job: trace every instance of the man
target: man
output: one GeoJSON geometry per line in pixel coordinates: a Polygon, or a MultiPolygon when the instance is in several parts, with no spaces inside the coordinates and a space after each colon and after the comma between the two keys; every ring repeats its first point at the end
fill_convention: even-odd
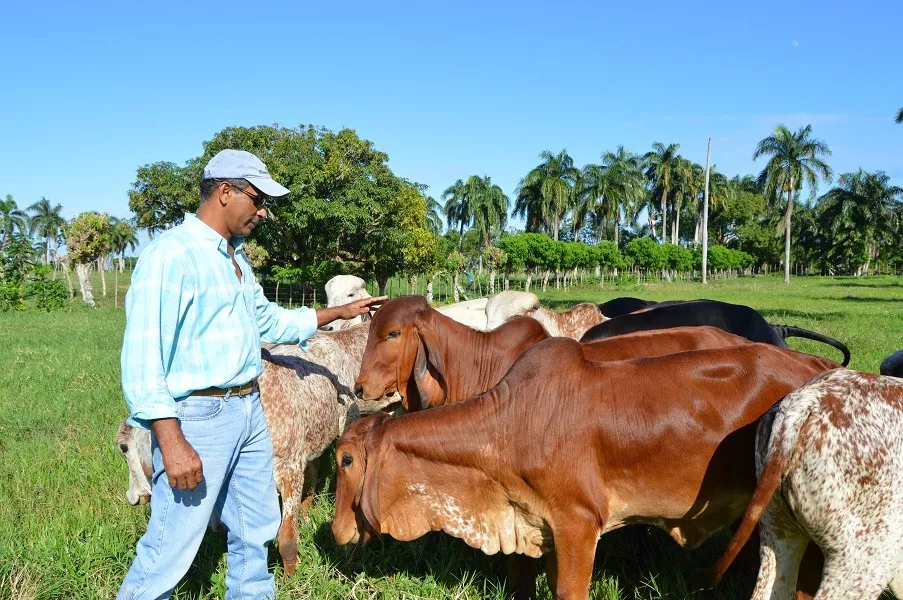
{"type": "Polygon", "coordinates": [[[130,424],[152,430],[153,467],[151,515],[145,535],[139,541],[134,561],[120,589],[118,599],[167,598],[192,563],[211,517],[215,515],[228,530],[227,598],[272,598],[276,592],[267,566],[267,547],[278,531],[280,513],[273,475],[272,445],[262,412],[255,379],[262,373],[260,342],[303,343],[319,326],[338,318],[349,319],[367,312],[386,298],[369,298],[334,308],[285,310],[267,300],[242,249],[242,241],[265,216],[268,199],[287,195],[290,191],[272,179],[265,165],[249,152],[225,150],[213,157],[204,169],[200,186],[201,204],[196,216],[188,214],[182,224],[164,233],[146,248],[139,259],[126,300],[127,321],[121,364],[124,393],[131,412],[130,424]]]}

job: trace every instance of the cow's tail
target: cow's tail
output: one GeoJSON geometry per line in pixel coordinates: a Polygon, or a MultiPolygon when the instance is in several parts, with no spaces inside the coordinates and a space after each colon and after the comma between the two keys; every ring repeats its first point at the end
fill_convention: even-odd
{"type": "Polygon", "coordinates": [[[729,566],[746,543],[782,480],[784,475],[793,463],[800,431],[819,401],[821,395],[814,393],[808,386],[789,395],[773,409],[775,413],[770,436],[765,444],[761,437],[768,436],[766,420],[771,415],[766,415],[760,423],[757,435],[759,447],[765,446],[767,451],[757,485],[740,523],[724,553],[713,567],[697,572],[694,577],[697,583],[706,588],[712,587],[720,581],[729,566]]]}
{"type": "Polygon", "coordinates": [[[772,325],[776,332],[784,339],[788,337],[800,337],[824,343],[832,346],[841,351],[844,357],[841,363],[844,367],[848,365],[850,358],[850,352],[846,345],[836,339],[805,329],[794,326],[786,325],[772,325]]]}

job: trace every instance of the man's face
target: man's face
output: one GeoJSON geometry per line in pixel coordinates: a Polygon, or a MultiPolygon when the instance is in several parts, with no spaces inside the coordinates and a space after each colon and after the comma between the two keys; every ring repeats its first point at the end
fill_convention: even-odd
{"type": "Polygon", "coordinates": [[[262,202],[264,197],[258,189],[251,185],[243,190],[229,185],[230,195],[227,205],[227,220],[230,231],[233,236],[247,237],[260,221],[267,217],[267,211],[262,202]]]}

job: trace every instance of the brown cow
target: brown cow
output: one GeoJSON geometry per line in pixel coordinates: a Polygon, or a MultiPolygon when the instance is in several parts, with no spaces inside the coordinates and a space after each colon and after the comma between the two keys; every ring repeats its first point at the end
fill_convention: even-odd
{"type": "MultiPolygon", "coordinates": [[[[389,301],[375,313],[356,388],[358,398],[380,398],[385,392],[399,390],[405,410],[412,411],[458,401],[487,391],[496,385],[524,350],[550,337],[535,320],[525,317],[514,317],[499,328],[489,332],[479,332],[462,326],[429,307],[421,296],[409,296],[389,301]]],[[[603,361],[656,356],[697,349],[734,346],[749,343],[745,339],[712,327],[685,327],[673,329],[639,332],[584,344],[584,351],[590,360],[603,361]]]]}
{"type": "Polygon", "coordinates": [[[756,421],[778,400],[816,375],[839,366],[832,361],[762,344],[678,353],[662,357],[602,363],[587,360],[581,344],[563,337],[543,341],[525,353],[496,387],[484,394],[452,405],[394,418],[379,414],[352,425],[341,438],[336,453],[338,480],[333,534],[339,545],[367,538],[374,532],[410,541],[431,530],[442,530],[487,553],[517,553],[535,557],[554,551],[554,559],[548,561],[550,585],[559,599],[587,598],[596,543],[601,534],[628,524],[643,523],[662,526],[679,544],[693,548],[741,515],[755,487],[753,448],[756,421]]]}

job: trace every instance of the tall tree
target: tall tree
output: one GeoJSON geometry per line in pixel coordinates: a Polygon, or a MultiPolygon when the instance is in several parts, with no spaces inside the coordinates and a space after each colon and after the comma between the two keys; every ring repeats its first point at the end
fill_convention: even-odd
{"type": "Polygon", "coordinates": [[[672,175],[674,179],[674,200],[673,204],[674,212],[674,218],[672,222],[671,242],[675,244],[679,244],[681,209],[685,202],[695,210],[698,203],[700,194],[703,190],[704,178],[704,171],[701,166],[682,157],[678,157],[675,164],[675,168],[672,175]]]}
{"type": "Polygon", "coordinates": [[[458,250],[460,253],[463,236],[465,226],[471,221],[472,216],[469,205],[466,184],[459,178],[455,183],[448,187],[442,194],[443,200],[445,201],[444,210],[446,216],[447,224],[450,229],[457,225],[459,227],[458,250]]]}
{"type": "Polygon", "coordinates": [[[891,185],[889,177],[882,171],[870,173],[860,169],[855,173],[845,173],[840,175],[837,186],[826,193],[818,203],[820,227],[823,232],[830,232],[827,253],[829,257],[841,259],[856,268],[856,274],[868,274],[871,262],[878,257],[879,248],[890,247],[896,243],[899,223],[899,212],[903,198],[903,188],[891,185]]]}
{"type": "Polygon", "coordinates": [[[559,239],[560,224],[570,209],[575,197],[573,191],[579,172],[567,151],[562,149],[557,155],[547,150],[539,154],[542,162],[528,173],[518,186],[515,213],[521,216],[527,215],[529,221],[531,217],[542,221],[555,240],[559,239]]]}
{"type": "Polygon", "coordinates": [[[30,230],[32,234],[45,239],[45,250],[43,262],[45,265],[50,263],[50,247],[51,239],[54,243],[54,256],[57,252],[59,241],[62,231],[66,224],[65,219],[61,216],[62,205],[51,206],[50,202],[44,197],[27,208],[33,213],[30,219],[30,230]]]}
{"type": "Polygon", "coordinates": [[[25,231],[28,223],[28,215],[23,211],[18,208],[17,204],[12,195],[7,194],[6,198],[0,201],[0,248],[8,242],[11,235],[15,230],[25,231]]]}
{"type": "Polygon", "coordinates": [[[83,301],[91,306],[96,307],[94,300],[92,287],[89,276],[91,264],[99,258],[106,255],[109,251],[109,243],[110,223],[107,215],[93,212],[86,212],[73,219],[67,228],[66,235],[66,244],[68,257],[75,265],[82,293],[83,301]]]}
{"type": "Polygon", "coordinates": [[[479,249],[480,251],[491,246],[491,235],[493,231],[499,231],[504,228],[507,217],[509,199],[498,185],[492,183],[489,176],[471,176],[465,185],[468,206],[473,222],[473,226],[480,241],[479,249]]]}
{"type": "Polygon", "coordinates": [[[660,193],[660,205],[662,217],[662,242],[667,243],[667,199],[671,189],[672,181],[678,169],[678,161],[680,157],[677,153],[680,144],[672,144],[665,146],[658,142],[654,142],[652,150],[644,156],[647,166],[646,175],[654,190],[660,193]]]}
{"type": "Polygon", "coordinates": [[[753,155],[754,160],[763,156],[770,157],[767,164],[758,177],[759,184],[771,198],[776,199],[785,194],[787,199],[786,207],[779,228],[785,235],[785,285],[790,283],[791,220],[793,211],[793,195],[802,189],[804,183],[810,188],[810,197],[814,199],[819,178],[829,181],[833,175],[832,170],[822,158],[832,154],[825,141],[811,137],[811,125],[802,126],[796,133],[790,131],[784,124],[776,126],[773,134],[760,141],[753,155]]]}
{"type": "Polygon", "coordinates": [[[119,265],[117,270],[120,272],[124,271],[124,255],[127,249],[134,251],[138,244],[138,240],[136,236],[136,231],[129,221],[111,217],[110,220],[110,249],[118,258],[119,265]]]}
{"type": "Polygon", "coordinates": [[[641,203],[644,196],[644,182],[642,168],[642,159],[620,145],[614,152],[607,152],[602,155],[602,166],[605,172],[605,196],[608,213],[614,216],[614,240],[616,247],[619,243],[619,237],[621,225],[621,215],[623,211],[626,220],[632,220],[627,217],[636,212],[636,207],[641,203]]]}
{"type": "Polygon", "coordinates": [[[433,233],[437,235],[441,234],[442,228],[442,218],[444,213],[442,205],[431,196],[425,194],[426,210],[427,208],[426,216],[428,228],[433,233]]]}

